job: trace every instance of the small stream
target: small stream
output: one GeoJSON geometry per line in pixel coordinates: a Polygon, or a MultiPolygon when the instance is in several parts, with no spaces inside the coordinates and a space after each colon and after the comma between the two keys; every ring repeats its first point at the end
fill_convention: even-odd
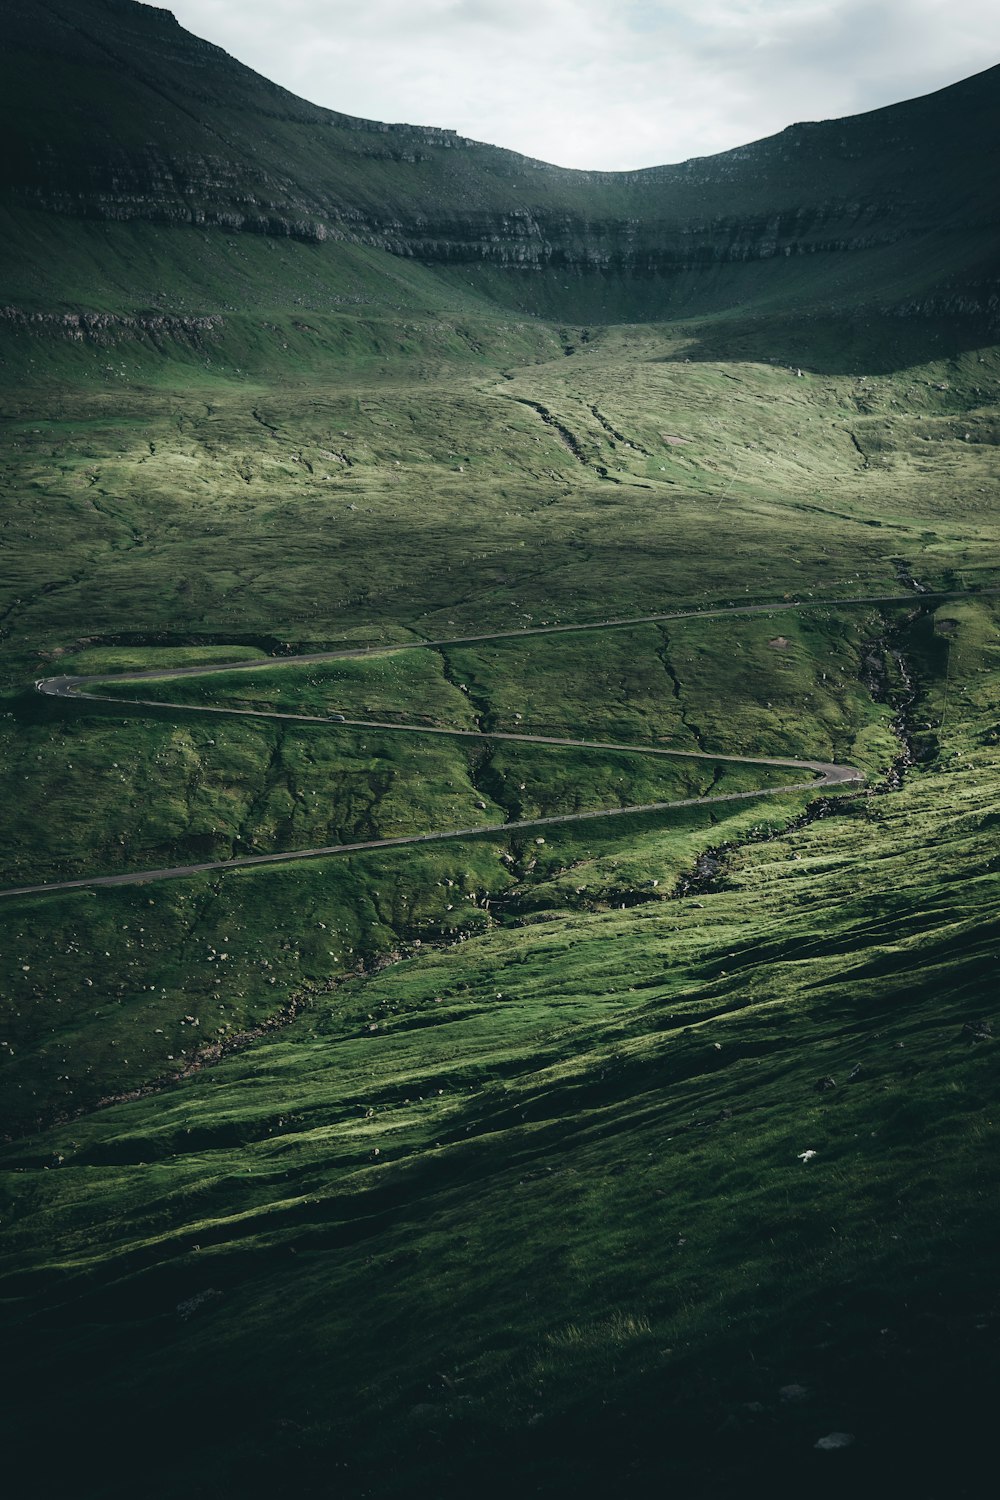
{"type": "Polygon", "coordinates": [[[919,692],[902,646],[913,625],[924,615],[928,606],[919,606],[907,614],[904,620],[871,643],[864,661],[868,670],[862,678],[874,701],[891,705],[895,711],[889,726],[898,743],[897,753],[882,777],[855,792],[817,798],[797,817],[780,829],[749,836],[739,841],[723,843],[700,853],[691,871],[679,878],[671,894],[671,899],[708,894],[725,888],[730,859],[738,850],[751,844],[773,842],[822,818],[836,815],[843,805],[862,797],[878,796],[899,790],[917,758],[914,712],[919,692]],[[895,663],[899,681],[893,685],[884,666],[886,656],[895,663]]]}

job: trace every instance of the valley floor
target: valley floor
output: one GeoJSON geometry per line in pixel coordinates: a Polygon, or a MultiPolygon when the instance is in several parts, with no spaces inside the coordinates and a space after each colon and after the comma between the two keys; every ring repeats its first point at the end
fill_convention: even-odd
{"type": "Polygon", "coordinates": [[[994,1013],[1000,932],[1000,616],[995,512],[998,357],[985,347],[868,375],[795,371],[769,357],[724,356],[718,328],[604,328],[583,339],[540,325],[516,335],[518,359],[427,350],[302,377],[294,390],[236,373],[155,387],[141,369],[105,388],[75,375],[9,393],[2,659],[0,885],[84,885],[3,897],[0,960],[6,1119],[3,1278],[10,1366],[23,1374],[7,1405],[9,1453],[29,1453],[39,1493],[403,1496],[620,1493],[980,1495],[1000,1326],[989,1248],[997,1229],[994,1013]],[[269,865],[258,856],[458,829],[473,835],[269,865]],[[866,783],[789,787],[788,765],[859,767],[866,783]],[[37,694],[35,681],[58,676],[102,694],[101,701],[37,694]],[[170,866],[183,872],[162,884],[92,884],[170,866]]]}

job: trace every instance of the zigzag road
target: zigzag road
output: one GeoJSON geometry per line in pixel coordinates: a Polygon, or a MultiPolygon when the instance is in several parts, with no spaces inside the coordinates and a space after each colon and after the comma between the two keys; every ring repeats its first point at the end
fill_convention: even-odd
{"type": "MultiPolygon", "coordinates": [[[[100,875],[0,890],[0,897],[38,894],[102,886],[141,884],[208,872],[320,858],[349,853],[462,838],[492,836],[547,826],[744,800],[865,781],[858,768],[805,759],[732,755],[517,733],[475,731],[344,718],[337,725],[393,732],[539,744],[572,748],[787,768],[810,773],[809,780],[748,791],[559,815],[261,855],[255,855],[112,875],[100,875]]],[[[792,609],[940,600],[962,597],[962,592],[934,593],[925,591],[915,595],[877,595],[845,599],[800,600],[671,612],[574,624],[548,625],[435,640],[415,640],[399,644],[349,648],[301,655],[121,674],[121,682],[158,681],[236,671],[251,671],[505,639],[609,629],[672,620],[772,613],[792,609]]],[[[37,681],[36,690],[51,697],[112,703],[122,712],[149,707],[209,714],[331,724],[324,716],[131,699],[126,700],[87,690],[108,680],[108,673],[100,676],[58,676],[37,681]]]]}

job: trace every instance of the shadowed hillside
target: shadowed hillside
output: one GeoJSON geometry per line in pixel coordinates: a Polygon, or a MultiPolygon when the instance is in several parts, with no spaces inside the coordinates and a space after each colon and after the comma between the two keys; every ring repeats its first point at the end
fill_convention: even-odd
{"type": "Polygon", "coordinates": [[[0,360],[0,1302],[11,1392],[0,1415],[5,1468],[25,1494],[88,1500],[617,1500],[981,1500],[993,1457],[1000,1318],[995,1282],[1000,768],[1000,349],[997,345],[996,69],[922,100],[781,135],[714,158],[620,175],[563,171],[439,131],[359,121],[304,103],[132,0],[3,0],[0,360]]]}
{"type": "MultiPolygon", "coordinates": [[[[122,240],[111,226],[157,224],[323,245],[327,264],[342,244],[370,247],[454,273],[497,303],[557,318],[623,321],[724,310],[748,301],[825,308],[858,306],[989,324],[997,317],[996,194],[982,164],[1000,145],[1000,70],[994,69],[928,97],[845,120],[795,125],[769,139],[712,157],[620,174],[563,170],[439,130],[358,120],[300,100],[179,27],[170,12],[122,0],[4,0],[5,57],[2,81],[4,132],[3,198],[14,219],[8,248],[24,255],[39,211],[101,222],[105,257],[122,240]]],[[[33,282],[18,281],[18,297],[41,311],[76,302],[81,290],[55,265],[33,282]]],[[[198,311],[221,312],[207,295],[198,311]]]]}

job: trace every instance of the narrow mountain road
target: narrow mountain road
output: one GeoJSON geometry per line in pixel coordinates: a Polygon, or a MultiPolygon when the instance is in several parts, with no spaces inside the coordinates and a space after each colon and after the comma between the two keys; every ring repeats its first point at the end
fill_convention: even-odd
{"type": "MultiPolygon", "coordinates": [[[[740,604],[612,618],[580,623],[546,624],[446,638],[416,638],[405,642],[342,648],[293,656],[269,657],[166,669],[157,668],[120,674],[123,681],[160,680],[236,671],[251,671],[284,666],[299,666],[342,659],[394,654],[416,649],[445,647],[555,634],[599,631],[649,623],[763,614],[826,607],[851,607],[871,604],[924,602],[969,597],[968,591],[929,592],[838,598],[792,599],[760,604],[740,604]]],[[[57,696],[67,696],[58,685],[106,682],[113,674],[88,677],[76,676],[45,679],[35,685],[40,691],[57,696]]],[[[1000,594],[1000,587],[977,590],[975,597],[1000,594]]]]}
{"type": "MultiPolygon", "coordinates": [[[[755,790],[565,814],[260,855],[255,855],[110,875],[95,875],[0,890],[0,897],[38,894],[101,886],[141,884],[207,872],[299,861],[355,852],[474,837],[492,836],[542,827],[752,799],[864,782],[864,773],[854,767],[808,759],[736,755],[498,731],[486,732],[364,719],[330,720],[328,716],[177,703],[150,699],[121,699],[88,689],[108,682],[110,673],[94,676],[56,676],[35,682],[39,693],[57,698],[111,703],[123,713],[148,707],[196,713],[314,723],[387,732],[522,743],[739,764],[786,768],[809,773],[809,779],[755,790]]],[[[553,624],[440,639],[414,640],[397,644],[347,648],[307,654],[124,673],[117,679],[123,682],[160,681],[238,671],[254,671],[435,648],[542,635],[623,628],[632,625],[684,619],[763,614],[793,609],[941,600],[964,597],[963,591],[894,595],[875,595],[845,599],[813,599],[695,609],[571,624],[553,624]]],[[[980,590],[993,595],[1000,589],[980,590]]]]}

